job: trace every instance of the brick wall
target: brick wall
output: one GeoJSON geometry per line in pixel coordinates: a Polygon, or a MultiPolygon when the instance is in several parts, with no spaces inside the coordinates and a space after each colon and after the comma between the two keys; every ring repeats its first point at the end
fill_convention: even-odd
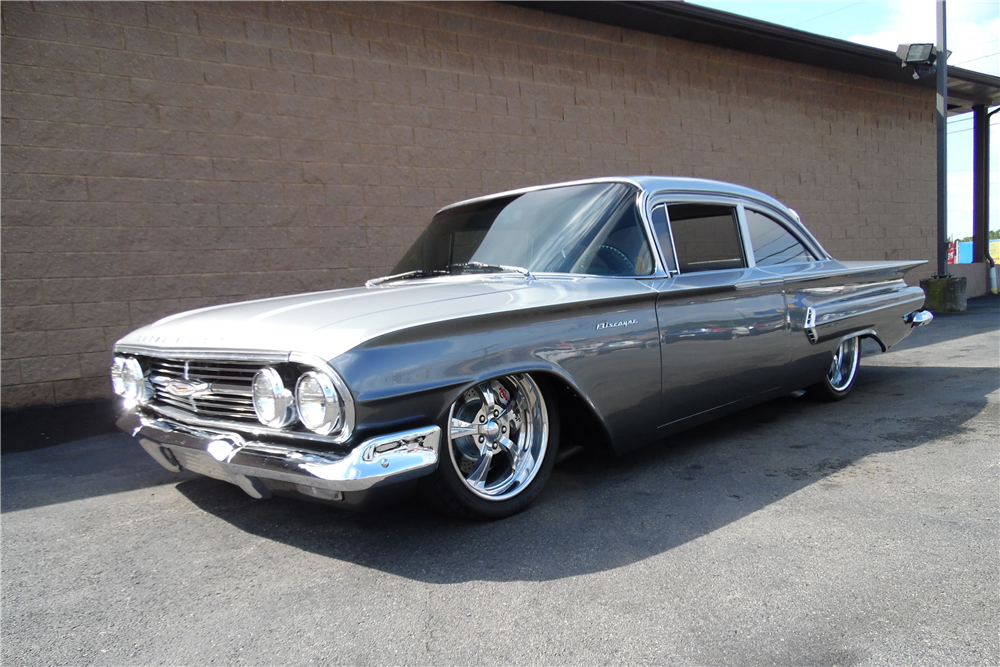
{"type": "Polygon", "coordinates": [[[933,92],[496,4],[284,3],[5,3],[2,9],[2,400],[5,409],[109,395],[107,370],[112,342],[131,329],[178,310],[254,297],[353,285],[387,272],[437,207],[459,199],[508,188],[587,176],[650,173],[718,178],[759,188],[794,207],[835,256],[846,259],[934,259],[935,222],[933,92]]]}

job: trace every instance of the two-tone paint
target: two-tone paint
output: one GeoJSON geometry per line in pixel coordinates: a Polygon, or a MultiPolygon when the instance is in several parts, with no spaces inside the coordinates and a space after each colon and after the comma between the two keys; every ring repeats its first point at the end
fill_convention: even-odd
{"type": "MultiPolygon", "coordinates": [[[[834,261],[791,211],[766,195],[738,186],[694,179],[639,177],[620,180],[637,186],[639,208],[657,264],[651,276],[625,277],[508,273],[461,275],[372,283],[363,287],[211,307],[169,317],[126,336],[116,345],[117,352],[179,359],[242,359],[270,363],[307,358],[335,369],[350,391],[353,429],[348,440],[287,433],[276,446],[296,456],[327,456],[331,467],[388,437],[446,427],[449,408],[468,388],[491,378],[522,373],[569,390],[577,409],[586,410],[603,431],[612,450],[620,454],[706,420],[820,381],[828,371],[833,353],[846,337],[872,337],[885,349],[906,337],[923,302],[922,290],[905,285],[903,274],[923,262],[842,262],[834,261]],[[649,220],[652,206],[675,202],[724,202],[738,207],[747,268],[684,274],[668,270],[649,220]],[[818,259],[800,264],[765,268],[754,265],[744,214],[749,207],[779,218],[818,259]]],[[[201,419],[196,424],[152,406],[134,407],[121,420],[124,429],[144,438],[147,450],[155,449],[157,428],[169,428],[182,440],[198,427],[208,440],[221,434],[262,451],[276,438],[265,429],[201,419]]],[[[434,471],[428,451],[437,447],[440,431],[418,446],[419,466],[400,466],[400,477],[381,472],[375,483],[379,485],[434,471]]],[[[227,469],[247,478],[281,479],[262,465],[227,469]]],[[[327,479],[324,489],[352,491],[362,487],[327,479]]],[[[285,479],[309,485],[298,468],[285,479]]],[[[181,468],[175,457],[167,467],[181,468]]]]}

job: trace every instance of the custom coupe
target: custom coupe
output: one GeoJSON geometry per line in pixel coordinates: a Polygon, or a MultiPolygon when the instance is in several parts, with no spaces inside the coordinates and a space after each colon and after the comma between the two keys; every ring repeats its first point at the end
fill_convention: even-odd
{"type": "Polygon", "coordinates": [[[209,307],[168,317],[131,333],[117,343],[111,371],[114,391],[125,399],[119,423],[164,468],[191,471],[236,484],[253,497],[292,495],[349,507],[369,505],[416,488],[436,507],[467,518],[500,518],[524,509],[539,493],[551,472],[561,444],[594,443],[617,455],[753,404],[802,389],[818,399],[836,401],[849,395],[858,373],[862,338],[871,338],[885,350],[931,319],[921,289],[905,284],[903,275],[923,261],[841,262],[832,258],[790,209],[765,194],[737,185],[698,179],[641,176],[587,180],[517,190],[457,203],[440,210],[389,275],[352,288],[209,307]]]}

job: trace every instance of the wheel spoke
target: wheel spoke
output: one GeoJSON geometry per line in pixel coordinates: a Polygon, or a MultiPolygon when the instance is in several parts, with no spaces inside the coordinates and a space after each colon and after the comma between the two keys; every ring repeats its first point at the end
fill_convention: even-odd
{"type": "Polygon", "coordinates": [[[485,489],[485,479],[490,467],[492,456],[492,451],[485,447],[476,465],[476,466],[466,479],[470,485],[482,491],[485,489]]]}
{"type": "Polygon", "coordinates": [[[469,423],[457,418],[451,418],[450,435],[452,439],[468,436],[476,436],[479,432],[479,428],[474,424],[469,423]]]}
{"type": "Polygon", "coordinates": [[[495,406],[496,402],[494,393],[491,387],[487,383],[479,384],[476,389],[481,396],[484,402],[484,408],[487,413],[491,414],[495,406]]]}
{"type": "Polygon", "coordinates": [[[519,448],[517,444],[511,441],[509,437],[503,436],[497,441],[501,448],[507,455],[510,461],[511,469],[516,470],[518,466],[519,459],[518,452],[519,448]]]}

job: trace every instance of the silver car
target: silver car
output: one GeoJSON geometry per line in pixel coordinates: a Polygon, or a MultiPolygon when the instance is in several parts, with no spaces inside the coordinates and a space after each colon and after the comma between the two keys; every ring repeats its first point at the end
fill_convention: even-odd
{"type": "Polygon", "coordinates": [[[801,389],[820,400],[839,401],[851,391],[857,377],[862,338],[871,338],[885,350],[931,319],[921,289],[905,285],[903,275],[923,262],[842,262],[832,259],[790,208],[757,191],[717,181],[644,176],[580,181],[518,190],[457,203],[440,210],[390,275],[358,287],[205,308],[168,317],[125,336],[115,347],[111,382],[126,406],[118,423],[160,464],[173,471],[187,470],[234,483],[256,498],[288,494],[350,507],[369,506],[417,489],[433,506],[469,518],[503,517],[522,510],[540,493],[560,450],[584,442],[618,455],[736,410],[801,389]]]}

